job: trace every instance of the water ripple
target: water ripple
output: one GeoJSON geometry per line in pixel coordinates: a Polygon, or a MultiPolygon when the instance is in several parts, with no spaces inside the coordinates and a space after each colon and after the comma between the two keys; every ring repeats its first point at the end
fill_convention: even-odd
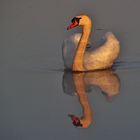
{"type": "Polygon", "coordinates": [[[127,61],[118,61],[114,63],[112,68],[115,70],[125,70],[136,69],[140,69],[140,61],[129,61],[131,62],[127,61]]]}

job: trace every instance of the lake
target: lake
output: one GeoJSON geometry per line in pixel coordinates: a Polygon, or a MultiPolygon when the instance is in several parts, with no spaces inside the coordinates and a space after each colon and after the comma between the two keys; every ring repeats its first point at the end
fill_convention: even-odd
{"type": "Polygon", "coordinates": [[[139,8],[140,2],[137,0],[117,0],[119,1],[109,0],[104,1],[98,0],[89,0],[85,1],[77,0],[66,1],[62,0],[58,1],[51,0],[33,0],[15,0],[11,1],[1,1],[0,4],[0,58],[0,71],[1,77],[0,82],[1,86],[0,91],[0,139],[5,140],[56,140],[75,140],[79,139],[83,140],[87,139],[122,140],[140,140],[140,112],[139,108],[140,104],[140,85],[140,58],[139,35],[140,29],[139,8]],[[121,46],[121,52],[119,57],[113,66],[113,69],[84,73],[75,74],[69,71],[64,71],[62,56],[62,43],[65,38],[76,32],[82,32],[80,27],[67,31],[66,29],[73,17],[82,13],[88,14],[92,18],[94,30],[92,30],[91,37],[93,47],[98,47],[102,42],[102,38],[107,31],[111,31],[116,35],[120,42],[121,46]],[[71,117],[72,115],[78,118],[85,118],[85,128],[74,127],[71,117]],[[105,30],[95,30],[101,28],[105,30]]]}

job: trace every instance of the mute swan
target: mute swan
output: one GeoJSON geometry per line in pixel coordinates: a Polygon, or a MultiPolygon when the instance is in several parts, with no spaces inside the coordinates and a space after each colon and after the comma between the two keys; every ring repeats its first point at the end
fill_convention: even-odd
{"type": "Polygon", "coordinates": [[[65,68],[72,69],[72,71],[89,71],[103,69],[110,68],[118,56],[120,51],[120,45],[118,40],[113,33],[109,32],[105,34],[106,41],[103,45],[93,51],[89,52],[90,51],[86,51],[86,47],[89,41],[89,38],[92,26],[92,22],[89,16],[85,15],[79,15],[81,16],[77,16],[72,19],[72,23],[68,26],[67,30],[68,30],[77,26],[82,26],[83,30],[82,35],[76,35],[72,36],[70,39],[75,41],[73,41],[69,42],[69,40],[65,40],[63,44],[63,57],[65,68]],[[73,45],[66,45],[69,43],[73,43],[73,45]],[[75,39],[75,36],[77,38],[79,39],[75,39]],[[72,46],[73,47],[71,49],[70,46],[72,46]],[[74,47],[73,46],[76,46],[76,48],[74,47]],[[75,53],[74,51],[75,49],[75,53]]]}

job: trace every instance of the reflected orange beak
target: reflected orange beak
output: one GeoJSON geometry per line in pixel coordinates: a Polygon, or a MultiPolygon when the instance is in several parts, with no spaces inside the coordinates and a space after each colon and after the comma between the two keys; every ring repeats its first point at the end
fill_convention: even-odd
{"type": "Polygon", "coordinates": [[[70,114],[67,116],[70,117],[74,126],[78,127],[82,127],[82,124],[80,123],[80,119],[74,115],[70,114]]]}
{"type": "Polygon", "coordinates": [[[67,30],[71,29],[77,26],[78,26],[78,22],[76,21],[75,21],[67,27],[67,30]]]}
{"type": "Polygon", "coordinates": [[[75,122],[75,123],[79,121],[79,118],[73,115],[69,114],[68,117],[70,117],[73,123],[75,122]]]}

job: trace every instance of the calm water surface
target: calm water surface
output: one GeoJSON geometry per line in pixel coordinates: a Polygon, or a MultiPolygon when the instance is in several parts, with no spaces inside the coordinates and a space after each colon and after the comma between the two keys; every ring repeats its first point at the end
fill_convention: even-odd
{"type": "Polygon", "coordinates": [[[1,77],[0,82],[1,86],[0,91],[0,139],[5,140],[56,140],[75,140],[79,139],[83,140],[87,139],[122,140],[126,139],[131,140],[140,140],[140,112],[139,108],[140,104],[140,55],[139,34],[140,30],[139,7],[140,3],[138,0],[130,1],[132,0],[116,1],[108,0],[104,1],[98,0],[93,1],[89,0],[85,1],[77,0],[66,1],[62,0],[58,2],[51,0],[46,1],[42,0],[38,1],[26,0],[22,1],[15,0],[11,1],[0,1],[0,8],[0,73],[1,77]],[[93,43],[95,47],[101,44],[103,35],[108,31],[113,31],[121,42],[121,53],[119,58],[114,65],[112,70],[101,71],[81,74],[74,74],[63,70],[63,64],[61,56],[61,46],[64,38],[75,32],[81,32],[80,28],[75,29],[68,32],[65,29],[75,15],[85,13],[91,16],[94,23],[95,28],[102,28],[105,30],[99,31],[93,30],[91,35],[93,43]],[[69,114],[75,115],[75,116],[86,120],[83,125],[88,128],[77,128],[73,125],[69,114]]]}

